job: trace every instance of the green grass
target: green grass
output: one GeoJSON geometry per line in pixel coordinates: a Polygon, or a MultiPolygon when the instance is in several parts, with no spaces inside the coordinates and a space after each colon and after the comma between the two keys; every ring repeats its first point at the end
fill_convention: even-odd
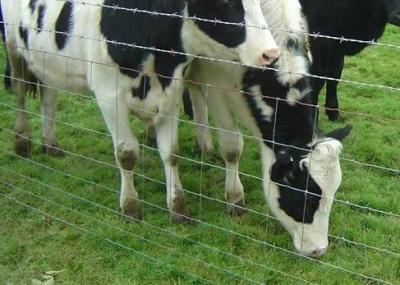
{"type": "MultiPolygon", "coordinates": [[[[298,284],[299,282],[269,268],[316,283],[329,284],[378,284],[338,269],[294,255],[290,237],[277,221],[250,212],[238,219],[233,219],[224,214],[224,204],[188,194],[188,201],[192,216],[216,227],[205,224],[187,225],[174,225],[170,223],[167,213],[151,205],[144,205],[145,223],[127,223],[117,214],[118,204],[119,175],[116,169],[98,162],[69,154],[62,158],[52,158],[40,153],[39,117],[30,115],[34,137],[32,161],[26,161],[13,155],[13,135],[5,129],[12,129],[15,111],[0,104],[0,284],[31,284],[31,279],[40,279],[43,272],[50,270],[65,270],[56,277],[56,284],[207,284],[202,278],[218,284],[250,284],[248,279],[273,284],[298,284]],[[234,235],[230,230],[266,243],[262,244],[234,235]],[[15,200],[48,213],[51,217],[15,202],[15,200]],[[273,244],[286,250],[275,250],[267,244],[273,244]],[[45,169],[33,161],[55,170],[45,169]],[[224,254],[208,247],[229,253],[224,254]]],[[[354,124],[354,131],[346,141],[343,156],[367,163],[398,169],[400,164],[400,93],[342,83],[339,88],[341,108],[349,112],[356,112],[389,119],[393,121],[344,113],[342,123],[330,123],[321,115],[320,124],[326,130],[348,123],[354,124]]],[[[343,161],[343,182],[336,198],[379,210],[400,214],[400,176],[390,172],[343,161]]],[[[400,219],[335,202],[331,216],[331,234],[400,254],[400,219]]],[[[393,283],[400,283],[400,257],[333,238],[329,251],[320,261],[354,272],[370,276],[393,283]]],[[[343,79],[400,87],[400,69],[399,50],[382,47],[372,47],[355,57],[347,59],[343,79]]],[[[108,163],[114,162],[111,140],[106,136],[59,124],[58,135],[61,146],[68,151],[108,163]]],[[[181,178],[184,187],[212,198],[223,200],[224,172],[215,168],[204,166],[201,173],[200,165],[180,159],[181,178]]],[[[62,95],[59,101],[58,120],[100,132],[108,132],[96,104],[91,100],[62,95]]],[[[142,199],[165,209],[165,190],[162,184],[135,176],[137,188],[142,199]]],[[[136,172],[164,182],[162,166],[156,152],[142,149],[136,172]]],[[[263,196],[260,181],[244,176],[247,207],[259,212],[268,213],[263,196]]],[[[259,176],[261,167],[257,145],[251,141],[246,141],[241,167],[242,172],[259,176]]],[[[194,145],[194,128],[189,124],[180,124],[180,155],[201,161],[194,145]]],[[[400,45],[400,32],[390,27],[381,41],[400,45]]],[[[15,97],[1,89],[0,103],[15,106],[15,97]]],[[[28,99],[28,110],[38,113],[40,109],[38,100],[28,99]]],[[[132,123],[142,142],[145,136],[138,121],[132,123]]],[[[205,158],[206,162],[223,166],[219,156],[205,158]]]]}

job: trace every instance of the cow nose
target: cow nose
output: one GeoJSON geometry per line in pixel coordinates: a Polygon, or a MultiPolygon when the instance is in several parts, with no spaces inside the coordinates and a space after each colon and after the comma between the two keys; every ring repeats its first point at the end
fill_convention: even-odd
{"type": "Polygon", "coordinates": [[[323,248],[317,248],[312,251],[310,255],[310,257],[316,258],[320,257],[326,253],[327,249],[327,247],[323,248]]]}
{"type": "Polygon", "coordinates": [[[262,65],[269,65],[279,58],[279,52],[278,48],[272,48],[264,51],[262,55],[262,65]]]}

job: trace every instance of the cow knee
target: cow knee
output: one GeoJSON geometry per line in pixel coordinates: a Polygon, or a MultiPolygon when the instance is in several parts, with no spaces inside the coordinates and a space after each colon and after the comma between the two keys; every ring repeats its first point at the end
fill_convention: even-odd
{"type": "Polygon", "coordinates": [[[137,152],[133,149],[129,149],[124,146],[125,145],[121,145],[117,147],[116,153],[116,157],[119,165],[122,169],[127,170],[133,170],[134,165],[137,158],[137,152]]]}

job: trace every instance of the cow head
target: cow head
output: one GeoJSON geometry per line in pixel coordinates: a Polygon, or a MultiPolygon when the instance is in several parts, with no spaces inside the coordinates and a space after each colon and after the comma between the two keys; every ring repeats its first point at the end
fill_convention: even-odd
{"type": "Polygon", "coordinates": [[[389,23],[398,26],[400,26],[400,0],[384,0],[384,3],[386,8],[388,12],[389,19],[388,20],[389,23]]]}
{"type": "Polygon", "coordinates": [[[195,24],[201,32],[219,44],[229,48],[232,52],[234,59],[240,59],[242,63],[247,65],[262,66],[270,64],[279,56],[278,47],[269,29],[262,12],[261,7],[260,0],[188,0],[188,13],[190,17],[194,17],[211,20],[209,21],[196,20],[195,24]]]}
{"type": "Polygon", "coordinates": [[[340,166],[339,157],[342,147],[341,141],[351,132],[351,126],[334,131],[318,139],[310,145],[311,151],[305,154],[295,150],[285,149],[278,151],[270,171],[270,179],[264,179],[266,195],[270,209],[292,236],[295,248],[304,255],[312,257],[319,257],[325,253],[328,247],[328,232],[330,212],[334,196],[341,183],[342,175],[340,166]]]}

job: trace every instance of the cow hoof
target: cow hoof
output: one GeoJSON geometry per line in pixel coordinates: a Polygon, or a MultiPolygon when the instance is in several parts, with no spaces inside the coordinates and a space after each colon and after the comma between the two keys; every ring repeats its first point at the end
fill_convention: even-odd
{"type": "Polygon", "coordinates": [[[172,222],[178,224],[188,224],[192,222],[192,220],[190,216],[186,213],[181,214],[179,213],[171,212],[170,217],[172,222]]]}
{"type": "Polygon", "coordinates": [[[61,150],[57,144],[50,145],[44,144],[42,144],[41,147],[41,152],[50,156],[55,157],[64,157],[65,154],[62,149],[61,150]]]}
{"type": "Polygon", "coordinates": [[[15,147],[15,153],[20,156],[23,157],[29,157],[31,148],[31,141],[28,139],[24,137],[17,135],[16,134],[15,147]]]}
{"type": "Polygon", "coordinates": [[[134,221],[138,222],[142,220],[143,218],[143,216],[140,204],[137,200],[138,199],[129,199],[131,200],[125,202],[123,208],[120,209],[121,214],[124,219],[128,221],[134,221]]]}
{"type": "Polygon", "coordinates": [[[179,191],[179,192],[175,198],[172,202],[172,207],[170,210],[170,217],[172,222],[180,224],[184,224],[188,223],[192,220],[191,219],[187,210],[186,203],[186,201],[184,193],[179,191]]]}
{"type": "Polygon", "coordinates": [[[235,217],[239,217],[243,215],[243,214],[247,212],[247,209],[245,209],[245,204],[243,199],[234,204],[229,204],[227,207],[227,212],[230,216],[235,217]]]}
{"type": "Polygon", "coordinates": [[[340,117],[340,111],[336,109],[332,109],[328,110],[327,108],[326,113],[326,114],[329,120],[332,121],[339,121],[340,117]]]}
{"type": "Polygon", "coordinates": [[[215,148],[213,144],[211,143],[207,143],[203,145],[198,145],[198,147],[197,149],[200,154],[209,155],[213,155],[215,152],[215,148]]]}

